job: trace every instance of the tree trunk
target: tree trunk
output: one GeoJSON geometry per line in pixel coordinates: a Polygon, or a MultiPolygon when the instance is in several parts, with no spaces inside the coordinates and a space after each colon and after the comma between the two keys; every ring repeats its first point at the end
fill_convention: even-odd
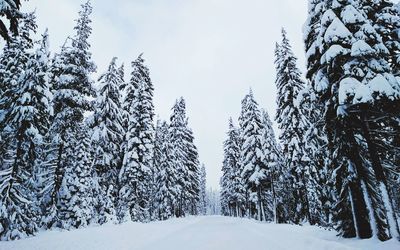
{"type": "Polygon", "coordinates": [[[277,222],[277,204],[275,195],[274,178],[272,173],[271,176],[271,189],[272,193],[273,207],[273,220],[276,225],[277,222]]]}
{"type": "Polygon", "coordinates": [[[263,217],[263,208],[261,196],[261,187],[260,184],[257,188],[258,204],[258,218],[261,222],[262,221],[266,218],[263,217]]]}
{"type": "Polygon", "coordinates": [[[370,156],[372,165],[376,179],[378,183],[378,187],[382,195],[382,199],[386,212],[386,216],[388,224],[389,224],[390,236],[395,238],[399,238],[399,228],[394,210],[393,202],[387,187],[387,179],[379,156],[376,147],[371,138],[369,125],[368,120],[368,115],[367,110],[363,110],[362,115],[362,129],[364,137],[367,143],[368,148],[368,152],[370,156]]]}
{"type": "MultiPolygon", "coordinates": [[[[367,206],[362,190],[361,185],[360,178],[362,178],[364,169],[363,168],[362,160],[359,155],[360,151],[357,144],[353,130],[349,127],[346,132],[346,136],[349,141],[348,156],[350,161],[349,164],[353,164],[355,167],[354,171],[356,176],[354,181],[349,184],[351,194],[352,204],[352,209],[354,217],[354,222],[357,234],[359,238],[363,239],[372,237],[372,231],[371,226],[369,220],[370,216],[369,215],[367,206]]],[[[350,173],[352,170],[353,166],[349,166],[350,173]]]]}

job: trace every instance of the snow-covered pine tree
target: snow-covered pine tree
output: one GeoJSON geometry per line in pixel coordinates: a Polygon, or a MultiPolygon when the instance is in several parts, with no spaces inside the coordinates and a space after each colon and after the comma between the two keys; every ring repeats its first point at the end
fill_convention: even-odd
{"type": "MultiPolygon", "coordinates": [[[[123,140],[120,146],[120,157],[123,161],[126,149],[127,143],[126,137],[127,135],[129,120],[128,122],[129,114],[129,109],[128,105],[129,105],[126,101],[127,88],[128,84],[125,80],[125,66],[126,65],[122,64],[121,65],[118,69],[119,77],[122,81],[119,88],[120,95],[119,99],[120,99],[121,106],[122,124],[123,132],[122,136],[123,140]]],[[[119,187],[116,188],[119,189],[119,187]]]]}
{"type": "MultiPolygon", "coordinates": [[[[371,2],[364,0],[360,0],[361,7],[366,13],[368,18],[382,39],[383,43],[388,50],[386,57],[386,59],[390,66],[392,75],[399,77],[400,73],[400,43],[399,39],[400,29],[400,11],[399,4],[395,5],[392,1],[386,0],[378,0],[371,2]]],[[[385,119],[385,124],[380,127],[381,133],[376,137],[379,137],[380,144],[385,144],[383,147],[386,148],[386,152],[389,152],[389,165],[395,166],[399,166],[399,156],[400,140],[400,127],[398,124],[398,120],[400,115],[398,111],[400,108],[400,101],[391,102],[384,113],[390,113],[389,119],[385,119]],[[385,140],[380,140],[385,136],[385,140]],[[393,134],[395,136],[387,136],[393,134]]],[[[398,178],[393,175],[393,171],[391,170],[386,172],[389,180],[388,189],[392,190],[391,195],[395,203],[399,204],[399,198],[395,199],[398,193],[396,189],[399,185],[398,178]]],[[[393,205],[394,209],[399,206],[393,205]]],[[[381,157],[385,157],[383,153],[381,157]]],[[[382,148],[379,144],[378,147],[382,148]]],[[[374,131],[378,131],[376,128],[374,131]]]]}
{"type": "Polygon", "coordinates": [[[37,221],[40,214],[37,204],[37,196],[34,175],[43,137],[48,129],[51,110],[50,104],[51,98],[47,74],[47,38],[43,39],[41,47],[36,52],[32,49],[34,45],[31,36],[36,30],[35,13],[24,14],[22,25],[19,32],[19,36],[14,38],[5,50],[4,56],[12,56],[2,59],[1,80],[5,85],[0,99],[1,107],[4,113],[0,119],[0,136],[2,140],[2,156],[0,162],[0,197],[1,201],[0,212],[0,239],[5,240],[19,239],[34,234],[37,229],[37,221]]]}
{"type": "Polygon", "coordinates": [[[197,208],[200,192],[200,171],[198,151],[194,143],[194,138],[192,130],[188,126],[188,119],[186,115],[186,106],[185,101],[182,97],[177,100],[172,110],[173,110],[170,120],[170,129],[169,129],[171,136],[170,140],[173,143],[174,165],[178,173],[177,192],[178,197],[176,206],[175,207],[175,216],[180,217],[184,216],[187,214],[195,215],[198,213],[197,208]]]}
{"type": "Polygon", "coordinates": [[[151,210],[151,214],[152,220],[156,220],[160,219],[161,221],[159,210],[160,204],[160,200],[162,200],[162,194],[160,199],[158,196],[156,199],[156,195],[158,192],[158,187],[157,182],[160,178],[161,172],[160,168],[162,155],[163,153],[162,149],[164,141],[165,135],[162,130],[162,126],[163,126],[165,121],[160,120],[158,116],[158,118],[155,127],[154,138],[153,161],[153,174],[152,179],[151,210]]]}
{"type": "Polygon", "coordinates": [[[276,115],[276,120],[281,131],[279,138],[281,142],[284,158],[284,164],[288,174],[287,178],[291,181],[291,185],[287,189],[292,188],[292,200],[287,204],[292,212],[289,219],[298,224],[306,220],[313,224],[309,209],[309,200],[307,187],[309,178],[306,171],[309,161],[308,156],[304,142],[304,134],[309,125],[303,110],[298,99],[299,94],[304,88],[304,83],[301,78],[301,74],[297,66],[297,59],[294,55],[285,30],[282,30],[282,42],[277,46],[276,53],[276,62],[275,60],[277,74],[276,83],[278,92],[277,95],[277,103],[278,107],[276,115]]]}
{"type": "Polygon", "coordinates": [[[281,155],[281,151],[277,142],[270,118],[268,113],[264,110],[262,113],[262,126],[263,130],[262,134],[262,138],[263,162],[266,167],[267,183],[265,189],[267,189],[265,194],[267,198],[265,206],[265,210],[269,212],[270,214],[267,219],[275,222],[276,223],[281,222],[286,216],[285,208],[282,197],[286,195],[284,186],[282,185],[283,181],[282,180],[285,176],[282,170],[283,160],[281,155]]]}
{"type": "Polygon", "coordinates": [[[160,220],[165,220],[171,218],[175,213],[175,206],[177,205],[178,195],[178,173],[175,164],[173,144],[171,140],[171,134],[169,131],[169,125],[164,120],[163,122],[159,122],[156,130],[154,160],[154,168],[156,171],[154,172],[155,188],[154,196],[155,210],[155,217],[160,220]]]}
{"type": "Polygon", "coordinates": [[[94,166],[100,189],[97,199],[96,209],[98,214],[98,223],[102,224],[110,221],[114,221],[116,215],[115,206],[118,189],[117,188],[117,178],[122,164],[121,153],[121,145],[124,139],[123,116],[122,106],[120,100],[120,87],[123,82],[120,72],[116,64],[117,58],[113,58],[106,72],[100,76],[99,80],[100,84],[95,107],[95,111],[91,122],[92,132],[92,145],[94,148],[94,166]]]}
{"type": "Polygon", "coordinates": [[[93,176],[92,161],[90,157],[90,149],[91,145],[89,129],[85,123],[80,123],[78,127],[73,127],[77,131],[73,131],[75,136],[69,147],[71,158],[67,160],[68,165],[66,168],[59,193],[59,205],[61,209],[58,214],[58,218],[60,219],[60,227],[65,229],[85,227],[91,223],[95,214],[94,207],[95,202],[93,195],[93,176]]]}
{"type": "MultiPolygon", "coordinates": [[[[303,100],[304,104],[307,109],[306,114],[311,124],[306,133],[305,140],[306,146],[310,151],[311,159],[311,163],[318,172],[319,195],[319,199],[323,206],[322,210],[320,209],[321,216],[317,216],[318,221],[316,223],[330,226],[331,209],[335,198],[332,179],[330,177],[333,170],[329,169],[330,161],[330,155],[328,147],[328,138],[325,130],[324,113],[324,104],[318,100],[311,86],[308,85],[303,93],[303,100]]],[[[318,70],[320,63],[321,54],[320,41],[324,38],[320,36],[321,24],[321,19],[326,9],[326,1],[320,0],[309,0],[309,4],[308,17],[303,29],[307,62],[307,78],[310,79],[318,70]]],[[[316,212],[316,208],[310,208],[312,213],[316,212]]]]}
{"type": "Polygon", "coordinates": [[[12,37],[11,35],[10,37],[9,31],[11,31],[14,35],[18,35],[18,33],[19,19],[23,18],[23,14],[18,10],[20,10],[21,2],[20,0],[0,0],[0,16],[7,18],[9,22],[9,28],[7,28],[5,23],[1,19],[0,22],[0,34],[3,38],[9,42],[11,41],[12,37]]]}
{"type": "Polygon", "coordinates": [[[200,184],[200,189],[199,202],[199,206],[198,210],[200,215],[206,215],[207,204],[206,201],[206,169],[204,164],[203,163],[201,167],[200,184]]]}
{"type": "Polygon", "coordinates": [[[237,129],[234,127],[232,118],[230,118],[229,123],[229,130],[227,134],[228,138],[224,142],[224,159],[222,165],[222,175],[220,179],[220,185],[221,189],[220,193],[222,214],[226,216],[237,216],[231,209],[231,205],[233,198],[232,199],[233,194],[232,189],[234,174],[234,165],[231,160],[235,160],[237,166],[238,164],[240,151],[238,146],[236,149],[237,150],[231,149],[231,145],[237,145],[232,143],[236,142],[232,139],[232,135],[235,135],[236,141],[238,140],[237,129]],[[231,159],[231,156],[237,156],[233,159],[231,159]],[[235,154],[231,153],[235,152],[235,154]]]}
{"type": "Polygon", "coordinates": [[[186,114],[186,107],[184,99],[180,98],[175,104],[172,109],[172,114],[170,120],[170,125],[169,129],[170,133],[173,151],[174,161],[174,166],[178,174],[177,179],[177,189],[176,187],[177,195],[177,204],[174,206],[175,210],[175,216],[180,217],[185,216],[185,209],[184,205],[185,201],[184,199],[187,195],[187,189],[189,180],[188,175],[189,170],[187,165],[186,142],[187,119],[186,114]]]}
{"type": "Polygon", "coordinates": [[[211,188],[207,190],[207,215],[220,215],[221,213],[221,208],[220,193],[216,190],[214,190],[211,188]]]}
{"type": "MultiPolygon", "coordinates": [[[[62,49],[61,53],[57,54],[53,60],[51,72],[53,77],[54,97],[54,115],[48,136],[48,140],[51,144],[48,156],[45,162],[47,181],[47,188],[43,191],[47,197],[43,199],[46,214],[43,218],[43,222],[47,227],[58,226],[62,227],[79,226],[85,226],[87,218],[87,214],[82,214],[83,218],[74,218],[78,221],[72,221],[69,216],[75,209],[67,206],[73,204],[79,204],[74,201],[68,201],[65,199],[78,199],[80,203],[85,204],[90,202],[90,196],[85,194],[79,197],[82,193],[78,192],[73,196],[68,196],[68,193],[63,193],[61,189],[62,185],[76,184],[71,181],[65,181],[64,179],[73,177],[65,175],[73,174],[78,178],[86,178],[86,166],[78,166],[84,162],[75,158],[84,156],[78,155],[74,147],[78,145],[82,146],[86,139],[82,138],[80,134],[83,130],[85,135],[91,136],[86,131],[86,127],[84,117],[85,112],[92,110],[92,104],[90,100],[95,94],[93,86],[93,82],[89,75],[97,70],[95,65],[91,59],[90,46],[88,39],[91,33],[91,21],[90,16],[92,12],[92,8],[90,2],[83,4],[75,28],[76,34],[62,49]],[[79,167],[84,173],[77,173],[74,169],[79,167]],[[70,211],[65,214],[64,211],[70,211]]],[[[63,190],[73,189],[73,186],[68,187],[63,186],[63,190]]],[[[87,179],[82,179],[81,183],[87,183],[87,179]]],[[[80,150],[85,149],[81,146],[80,150]]]]}
{"type": "Polygon", "coordinates": [[[199,157],[198,153],[197,148],[194,143],[194,138],[192,130],[188,126],[184,130],[184,145],[185,161],[184,163],[187,169],[187,181],[182,198],[184,202],[184,208],[185,214],[196,215],[198,214],[197,205],[199,201],[200,197],[200,176],[201,178],[199,157]]]}
{"type": "Polygon", "coordinates": [[[21,39],[21,37],[14,37],[4,48],[0,60],[0,75],[1,79],[0,84],[0,120],[2,123],[0,128],[1,134],[0,161],[1,162],[7,151],[7,147],[10,143],[7,139],[13,136],[8,137],[6,134],[11,134],[5,129],[7,125],[4,120],[11,107],[12,101],[13,99],[17,98],[15,91],[18,87],[18,82],[19,78],[23,73],[26,66],[28,59],[27,51],[26,53],[27,48],[32,48],[33,44],[29,37],[25,37],[28,39],[21,39]]]}
{"type": "Polygon", "coordinates": [[[383,164],[384,157],[387,153],[388,147],[378,147],[379,130],[380,125],[376,121],[381,119],[383,113],[387,113],[399,97],[399,84],[391,73],[390,63],[386,60],[388,51],[376,29],[363,10],[359,8],[360,1],[344,1],[329,1],[321,19],[321,27],[318,44],[321,54],[321,62],[316,73],[308,74],[314,88],[318,93],[318,97],[325,105],[325,124],[329,133],[329,142],[334,153],[332,157],[334,173],[339,199],[334,209],[336,222],[341,235],[348,237],[368,238],[375,235],[382,240],[398,236],[398,228],[387,186],[387,180],[383,164]]]}
{"type": "Polygon", "coordinates": [[[303,27],[303,37],[305,45],[306,54],[307,62],[306,60],[307,68],[307,78],[308,78],[317,71],[320,64],[320,59],[321,55],[319,50],[320,50],[318,45],[321,38],[319,34],[321,28],[321,24],[320,20],[325,10],[326,0],[308,0],[308,17],[303,27]]]}
{"type": "Polygon", "coordinates": [[[263,193],[267,186],[268,170],[264,160],[264,155],[262,142],[263,140],[263,127],[261,115],[258,105],[254,98],[252,91],[246,95],[242,102],[242,110],[239,118],[240,132],[240,137],[242,141],[240,152],[240,162],[242,170],[241,176],[249,194],[249,198],[247,207],[249,215],[263,221],[267,219],[265,213],[265,198],[263,193]]]}
{"type": "Polygon", "coordinates": [[[309,183],[310,199],[310,212],[314,223],[328,227],[330,227],[331,213],[334,200],[336,200],[333,184],[330,176],[332,176],[332,172],[330,168],[330,155],[328,145],[328,140],[326,132],[324,128],[324,122],[323,118],[324,108],[317,100],[313,89],[309,83],[300,94],[298,97],[307,120],[309,121],[309,126],[305,132],[304,141],[308,153],[309,163],[308,171],[311,177],[309,183]]]}
{"type": "Polygon", "coordinates": [[[375,29],[382,39],[382,41],[388,51],[386,59],[390,65],[393,73],[396,77],[400,75],[400,44],[399,40],[400,24],[400,10],[396,8],[395,4],[389,0],[376,0],[372,1],[368,0],[359,0],[359,8],[363,9],[367,17],[375,29]]]}
{"type": "Polygon", "coordinates": [[[152,186],[152,176],[153,174],[152,163],[154,143],[154,127],[153,122],[154,116],[153,93],[153,86],[150,77],[148,68],[144,65],[144,61],[141,55],[132,64],[133,70],[131,76],[131,80],[126,89],[126,95],[125,104],[128,109],[128,129],[126,137],[127,143],[122,168],[119,174],[119,182],[120,186],[119,195],[118,216],[120,221],[130,220],[144,222],[150,220],[150,197],[149,197],[152,186]]]}

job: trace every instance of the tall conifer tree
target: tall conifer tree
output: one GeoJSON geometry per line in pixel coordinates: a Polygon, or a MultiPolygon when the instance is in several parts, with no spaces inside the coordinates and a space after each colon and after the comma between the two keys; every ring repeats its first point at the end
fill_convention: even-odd
{"type": "Polygon", "coordinates": [[[152,187],[153,164],[152,160],[154,144],[154,127],[153,122],[154,116],[153,93],[154,89],[151,81],[148,68],[144,65],[144,61],[141,55],[132,64],[133,70],[131,76],[131,80],[127,88],[127,95],[125,101],[126,108],[128,109],[128,128],[126,137],[127,143],[122,168],[119,174],[120,191],[119,192],[119,219],[123,221],[129,218],[134,221],[146,221],[150,220],[149,207],[150,209],[150,199],[149,195],[152,187]]]}
{"type": "Polygon", "coordinates": [[[93,82],[89,75],[97,69],[91,58],[90,47],[88,40],[91,33],[91,21],[90,16],[92,12],[92,8],[90,2],[83,4],[75,28],[76,34],[62,49],[61,53],[57,54],[53,60],[52,69],[52,73],[54,85],[54,115],[48,136],[51,144],[51,154],[46,162],[46,168],[48,171],[48,187],[46,191],[49,197],[45,201],[47,215],[45,219],[45,223],[49,227],[54,225],[68,228],[72,226],[85,226],[88,217],[84,214],[82,218],[75,218],[82,221],[80,224],[70,220],[69,213],[74,213],[75,208],[67,206],[77,203],[67,200],[70,199],[81,199],[82,203],[92,202],[91,195],[79,196],[84,193],[83,190],[76,192],[76,196],[71,196],[67,190],[72,190],[77,183],[64,180],[78,177],[83,179],[79,183],[86,183],[81,187],[86,190],[85,184],[92,182],[88,180],[87,170],[87,166],[79,166],[85,162],[84,158],[90,158],[89,152],[85,152],[86,156],[78,155],[75,149],[78,145],[83,146],[78,150],[84,150],[84,145],[89,138],[83,138],[80,133],[89,136],[84,119],[84,113],[93,109],[91,101],[89,99],[94,97],[95,93],[93,86],[93,82]]]}
{"type": "Polygon", "coordinates": [[[47,42],[44,38],[42,45],[36,52],[32,52],[34,45],[31,34],[36,32],[35,13],[24,14],[23,22],[18,35],[6,46],[4,55],[8,58],[2,58],[1,81],[4,85],[0,97],[0,134],[1,140],[0,177],[0,237],[4,240],[11,240],[18,239],[35,233],[37,229],[37,219],[40,214],[37,205],[37,195],[35,186],[34,175],[42,141],[42,138],[48,129],[51,97],[47,75],[47,55],[46,53],[47,42]]]}
{"type": "Polygon", "coordinates": [[[288,177],[291,182],[292,194],[293,198],[290,205],[292,207],[288,210],[295,211],[289,217],[295,223],[300,223],[306,220],[312,222],[309,207],[309,200],[307,186],[308,177],[306,170],[308,163],[306,148],[304,144],[304,132],[308,127],[309,124],[303,110],[300,106],[300,102],[298,98],[300,93],[304,88],[304,83],[301,78],[301,74],[297,66],[297,59],[294,55],[288,39],[285,30],[282,30],[282,42],[277,46],[276,53],[276,64],[277,76],[276,83],[278,91],[277,98],[277,103],[278,107],[276,116],[276,120],[281,131],[279,138],[281,142],[284,158],[284,164],[287,169],[288,177]]]}

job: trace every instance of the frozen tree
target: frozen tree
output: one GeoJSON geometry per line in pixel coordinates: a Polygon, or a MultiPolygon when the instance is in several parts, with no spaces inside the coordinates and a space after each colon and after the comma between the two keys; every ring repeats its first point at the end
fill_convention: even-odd
{"type": "Polygon", "coordinates": [[[309,121],[309,127],[306,129],[304,139],[305,146],[308,154],[309,160],[308,172],[311,178],[309,182],[310,200],[310,214],[314,223],[330,227],[331,225],[332,207],[333,203],[336,199],[334,191],[332,179],[329,177],[333,174],[329,167],[331,163],[328,145],[328,138],[324,127],[323,112],[324,107],[319,103],[317,101],[314,91],[310,85],[308,84],[300,94],[298,98],[307,120],[309,121]]]}
{"type": "Polygon", "coordinates": [[[14,35],[18,35],[18,29],[19,23],[21,18],[23,18],[23,14],[19,12],[21,5],[21,0],[0,0],[0,17],[1,15],[0,24],[0,34],[5,40],[9,41],[12,39],[9,33],[10,30],[14,35]],[[9,28],[7,28],[5,23],[4,22],[4,17],[9,23],[9,28]]]}
{"type": "MultiPolygon", "coordinates": [[[[61,53],[56,55],[53,61],[51,70],[52,75],[54,98],[53,106],[54,110],[54,115],[48,136],[49,148],[47,158],[44,162],[47,171],[46,190],[42,191],[48,196],[43,199],[46,215],[42,218],[47,227],[58,226],[80,226],[86,223],[71,222],[69,218],[57,215],[63,211],[71,208],[64,207],[73,203],[76,201],[68,201],[65,199],[82,199],[78,202],[87,203],[84,199],[90,199],[87,195],[79,196],[83,193],[78,192],[73,196],[66,196],[60,192],[62,185],[72,185],[75,183],[64,180],[67,174],[72,174],[74,167],[78,164],[85,164],[83,163],[78,163],[77,155],[73,147],[82,143],[87,139],[82,138],[79,140],[81,130],[85,131],[84,135],[91,136],[86,131],[84,117],[85,112],[92,110],[92,104],[90,100],[95,94],[92,81],[90,75],[95,71],[96,67],[91,59],[90,46],[88,39],[91,33],[91,29],[90,25],[91,21],[90,16],[92,9],[90,2],[83,4],[75,27],[76,35],[62,48],[61,53]],[[69,221],[60,221],[62,218],[69,221]],[[60,201],[62,195],[63,202],[60,201]]],[[[77,178],[86,178],[86,168],[83,174],[76,174],[77,178]]],[[[69,190],[74,187],[63,187],[64,190],[69,190]]],[[[87,220],[86,215],[83,216],[82,221],[87,220]]],[[[82,179],[82,183],[87,181],[86,179],[82,179]]]]}
{"type": "Polygon", "coordinates": [[[99,215],[99,223],[101,224],[114,219],[116,213],[114,204],[116,203],[117,191],[117,177],[122,164],[121,153],[121,145],[124,139],[123,116],[122,106],[120,100],[120,87],[123,81],[116,63],[117,58],[113,58],[108,68],[107,72],[102,75],[99,79],[100,85],[100,89],[96,99],[95,112],[92,119],[91,124],[93,132],[92,139],[94,150],[94,165],[99,184],[99,191],[97,208],[99,215]]]}
{"type": "Polygon", "coordinates": [[[305,45],[306,54],[307,62],[307,77],[315,73],[318,68],[320,64],[320,59],[321,55],[320,48],[318,45],[320,38],[319,34],[321,27],[321,18],[325,10],[326,0],[308,0],[308,17],[303,27],[303,37],[305,45]]]}
{"type": "Polygon", "coordinates": [[[265,188],[268,203],[265,204],[267,210],[271,212],[271,215],[267,218],[277,223],[287,216],[286,215],[282,198],[285,194],[285,189],[283,185],[282,178],[284,178],[284,174],[282,170],[282,160],[281,151],[277,142],[273,128],[272,123],[267,112],[263,110],[262,115],[262,140],[263,160],[266,170],[267,180],[267,184],[265,188]]]}
{"type": "Polygon", "coordinates": [[[155,141],[154,162],[155,187],[154,198],[156,218],[160,220],[165,220],[170,218],[174,215],[178,197],[178,173],[175,164],[173,144],[171,140],[171,135],[169,131],[169,125],[165,122],[159,122],[156,131],[155,141]]]}
{"type": "Polygon", "coordinates": [[[304,142],[304,133],[309,126],[309,123],[299,102],[298,98],[299,94],[304,88],[304,83],[301,78],[301,74],[297,66],[297,59],[293,53],[288,39],[285,30],[281,30],[283,38],[281,44],[277,45],[275,56],[275,61],[277,73],[276,84],[278,92],[277,95],[277,103],[278,107],[276,115],[276,120],[281,131],[279,138],[281,142],[284,159],[284,164],[287,169],[288,178],[291,182],[292,194],[293,198],[289,205],[293,212],[289,218],[295,223],[300,223],[307,220],[312,223],[309,207],[309,200],[307,186],[310,177],[307,170],[309,161],[304,142]]]}
{"type": "Polygon", "coordinates": [[[188,119],[186,115],[186,106],[184,98],[180,98],[176,102],[172,109],[173,111],[170,120],[169,132],[171,137],[170,139],[173,145],[174,165],[178,174],[177,181],[177,186],[176,190],[177,194],[177,204],[175,207],[175,216],[180,217],[184,216],[187,214],[195,215],[198,213],[197,206],[200,196],[200,166],[198,152],[194,142],[194,138],[192,130],[188,127],[188,119]]]}
{"type": "Polygon", "coordinates": [[[265,204],[263,192],[267,184],[268,170],[263,159],[264,155],[262,142],[263,140],[263,127],[261,113],[255,100],[252,91],[242,100],[242,111],[239,119],[240,131],[240,137],[242,141],[240,149],[240,159],[239,159],[242,169],[241,176],[246,187],[249,193],[249,198],[248,211],[250,216],[255,216],[260,220],[266,220],[265,209],[265,204]]]}
{"type": "Polygon", "coordinates": [[[200,167],[199,157],[198,153],[197,148],[194,143],[194,138],[192,130],[187,127],[184,130],[184,143],[185,163],[187,170],[187,174],[185,177],[187,180],[186,184],[182,198],[184,202],[184,207],[185,213],[192,215],[198,215],[197,205],[199,201],[201,189],[200,188],[200,180],[201,176],[200,167]]]}
{"type": "Polygon", "coordinates": [[[182,97],[181,99],[177,100],[172,110],[173,110],[170,120],[170,126],[169,130],[171,135],[171,141],[173,145],[174,165],[178,174],[177,189],[177,204],[175,207],[175,216],[180,217],[185,216],[184,209],[184,199],[187,194],[188,178],[188,168],[186,164],[186,150],[185,148],[186,144],[185,139],[186,141],[185,135],[187,127],[187,122],[185,101],[182,97]]]}
{"type": "Polygon", "coordinates": [[[47,37],[45,37],[39,49],[35,53],[32,49],[34,45],[31,36],[36,30],[35,14],[31,13],[25,15],[19,32],[20,36],[14,38],[5,49],[4,55],[8,58],[2,58],[1,80],[6,83],[0,97],[0,134],[1,140],[0,179],[0,197],[1,201],[0,212],[0,237],[4,240],[11,240],[18,239],[35,233],[37,229],[37,220],[40,214],[36,201],[37,195],[35,187],[34,174],[43,136],[47,131],[49,122],[51,95],[49,90],[47,62],[47,37]]]}
{"type": "Polygon", "coordinates": [[[90,153],[90,141],[89,128],[83,123],[74,131],[75,137],[69,148],[72,156],[68,161],[68,167],[66,168],[60,189],[59,194],[60,211],[58,215],[60,222],[60,227],[65,229],[85,227],[90,224],[94,214],[93,208],[94,206],[93,187],[92,166],[89,151],[90,153]]]}
{"type": "Polygon", "coordinates": [[[153,122],[154,116],[153,93],[153,86],[150,77],[148,68],[144,64],[141,54],[132,64],[133,70],[131,76],[131,80],[126,89],[126,93],[125,104],[128,109],[128,128],[126,138],[127,143],[122,168],[119,174],[119,184],[120,182],[118,215],[121,222],[130,219],[134,221],[146,221],[150,220],[150,216],[149,212],[150,206],[150,199],[149,195],[152,187],[152,162],[154,142],[154,127],[153,122]]]}
{"type": "Polygon", "coordinates": [[[230,118],[229,123],[229,129],[227,133],[227,138],[224,143],[224,158],[222,170],[223,175],[222,175],[220,183],[221,187],[221,204],[222,214],[227,215],[238,217],[242,217],[244,214],[246,194],[246,190],[241,176],[240,153],[240,146],[239,129],[234,126],[232,118],[230,118]]]}
{"type": "Polygon", "coordinates": [[[220,194],[218,191],[211,188],[207,190],[207,202],[206,200],[207,206],[207,215],[220,215],[221,213],[221,207],[220,194]]]}
{"type": "Polygon", "coordinates": [[[380,143],[378,138],[385,138],[382,124],[393,119],[390,114],[393,110],[393,105],[399,97],[399,85],[396,79],[391,73],[391,66],[387,58],[389,52],[373,21],[369,19],[371,14],[360,7],[360,1],[329,1],[321,18],[319,36],[317,44],[321,55],[320,59],[321,63],[316,71],[308,75],[311,81],[320,101],[324,103],[325,109],[325,125],[328,131],[330,147],[332,148],[332,166],[334,170],[333,174],[339,199],[334,208],[334,219],[341,234],[346,237],[353,237],[368,238],[375,235],[382,240],[398,236],[398,228],[387,183],[387,178],[384,167],[392,164],[386,157],[392,148],[380,143]],[[382,119],[381,123],[376,122],[382,119]]]}
{"type": "Polygon", "coordinates": [[[400,22],[400,12],[392,1],[388,0],[376,0],[372,1],[366,0],[359,0],[359,7],[365,12],[366,16],[373,26],[381,38],[384,45],[388,51],[386,55],[386,59],[391,67],[392,72],[395,76],[399,76],[400,72],[400,44],[399,40],[400,22]]]}
{"type": "Polygon", "coordinates": [[[206,201],[206,171],[205,166],[203,163],[201,167],[200,178],[200,186],[199,205],[199,214],[202,215],[206,215],[207,204],[206,201]]]}

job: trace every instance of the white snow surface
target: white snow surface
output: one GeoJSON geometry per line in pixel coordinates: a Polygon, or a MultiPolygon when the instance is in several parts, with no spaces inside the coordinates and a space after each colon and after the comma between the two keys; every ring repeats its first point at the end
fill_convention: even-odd
{"type": "Polygon", "coordinates": [[[0,250],[70,250],[92,250],[161,250],[247,250],[251,249],[270,250],[315,250],[384,250],[400,250],[400,243],[395,240],[380,242],[376,239],[363,240],[353,239],[342,239],[337,237],[335,232],[311,226],[278,225],[259,222],[253,220],[215,216],[206,216],[204,217],[192,217],[181,219],[174,219],[167,221],[144,224],[136,223],[127,223],[120,225],[108,225],[64,232],[56,231],[44,232],[35,237],[13,242],[0,242],[0,250]]]}

